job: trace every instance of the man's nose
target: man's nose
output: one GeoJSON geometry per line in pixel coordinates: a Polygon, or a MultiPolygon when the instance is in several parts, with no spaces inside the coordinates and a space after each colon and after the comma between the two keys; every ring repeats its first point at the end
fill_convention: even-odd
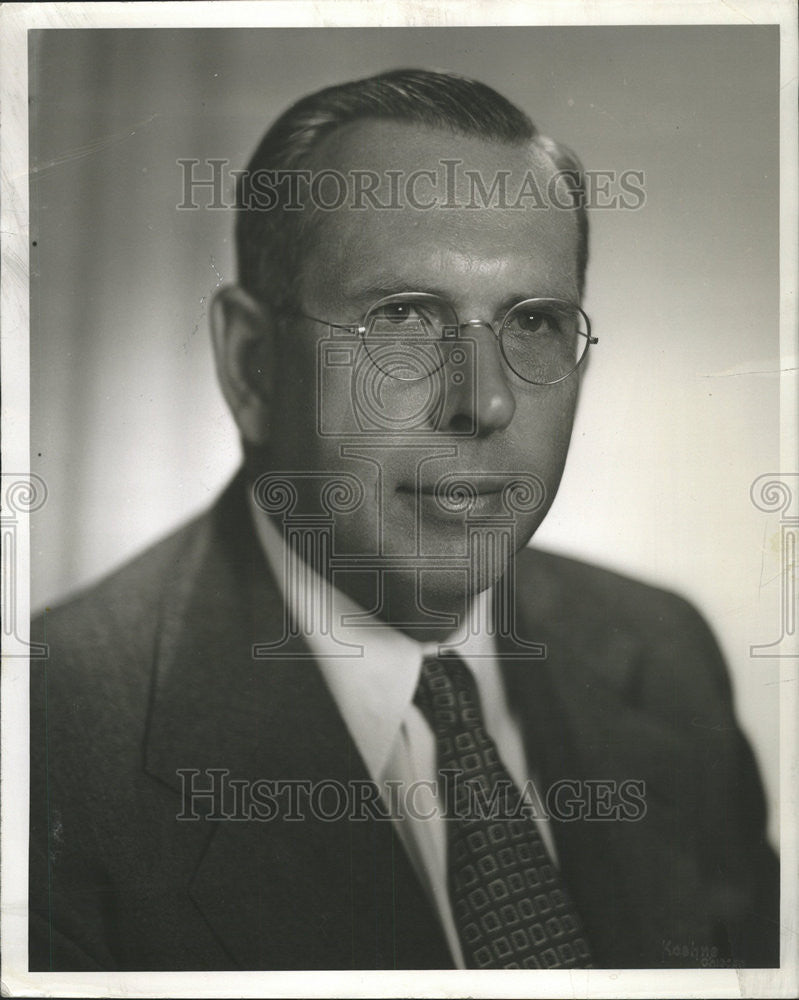
{"type": "Polygon", "coordinates": [[[460,363],[450,365],[443,411],[441,415],[441,429],[452,433],[473,434],[483,437],[507,427],[512,422],[517,402],[507,379],[507,369],[503,360],[498,339],[486,324],[464,324],[461,334],[461,341],[453,353],[460,363]]]}

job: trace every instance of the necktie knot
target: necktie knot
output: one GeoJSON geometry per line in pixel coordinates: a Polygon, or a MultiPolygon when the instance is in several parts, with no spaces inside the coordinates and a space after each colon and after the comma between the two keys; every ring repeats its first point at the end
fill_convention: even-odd
{"type": "Polygon", "coordinates": [[[470,732],[482,727],[482,717],[479,694],[473,674],[460,657],[451,652],[439,657],[427,657],[423,660],[418,684],[414,697],[414,702],[420,710],[433,731],[439,736],[470,732]]]}

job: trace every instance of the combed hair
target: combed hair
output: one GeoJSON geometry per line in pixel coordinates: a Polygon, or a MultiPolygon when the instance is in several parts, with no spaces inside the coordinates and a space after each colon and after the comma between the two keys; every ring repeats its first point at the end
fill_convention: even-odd
{"type": "Polygon", "coordinates": [[[582,292],[588,255],[588,230],[581,162],[570,149],[540,134],[529,117],[493,89],[477,81],[449,73],[421,70],[401,69],[323,89],[298,101],[279,117],[264,136],[237,184],[236,248],[239,284],[255,298],[280,309],[293,301],[299,274],[300,243],[298,217],[305,213],[281,211],[279,204],[267,211],[252,207],[250,177],[264,171],[285,171],[306,168],[315,149],[330,132],[350,123],[365,119],[393,120],[432,127],[508,145],[530,145],[542,151],[564,176],[574,200],[578,224],[578,274],[582,292]]]}

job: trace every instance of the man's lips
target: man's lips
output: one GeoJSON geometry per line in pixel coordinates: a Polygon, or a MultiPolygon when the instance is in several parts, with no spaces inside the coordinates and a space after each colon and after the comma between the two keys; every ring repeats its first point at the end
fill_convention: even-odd
{"type": "Polygon", "coordinates": [[[439,487],[436,483],[410,484],[402,484],[396,487],[397,492],[434,496],[432,495],[446,496],[450,492],[463,488],[470,493],[478,496],[500,494],[514,478],[510,476],[502,479],[487,478],[474,481],[466,477],[453,477],[445,484],[439,487]]]}
{"type": "Polygon", "coordinates": [[[448,519],[455,517],[459,519],[467,512],[475,513],[486,512],[502,506],[502,497],[506,481],[476,483],[460,478],[457,482],[449,482],[437,488],[435,484],[422,484],[417,487],[404,484],[397,488],[397,492],[406,502],[414,505],[419,511],[424,510],[437,517],[448,519]]]}

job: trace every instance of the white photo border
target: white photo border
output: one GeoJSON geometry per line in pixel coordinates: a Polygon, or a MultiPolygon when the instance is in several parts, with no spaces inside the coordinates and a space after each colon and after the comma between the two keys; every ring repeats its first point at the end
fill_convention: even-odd
{"type": "MultiPolygon", "coordinates": [[[[266,3],[54,3],[5,5],[0,12],[2,123],[2,285],[0,289],[3,393],[2,432],[4,476],[29,477],[28,134],[27,30],[40,28],[297,27],[528,25],[780,24],[781,156],[780,286],[781,290],[781,472],[797,471],[797,216],[797,13],[791,0],[744,0],[734,5],[718,0],[703,2],[576,2],[470,2],[422,0],[321,0],[317,2],[277,1],[266,3]]],[[[798,868],[797,861],[797,655],[780,661],[780,723],[783,964],[779,970],[583,970],[552,972],[442,972],[27,973],[28,787],[28,664],[23,652],[27,626],[20,623],[20,638],[3,633],[2,712],[2,995],[93,997],[292,997],[325,996],[374,997],[423,996],[675,997],[794,996],[798,993],[796,938],[798,868]]],[[[24,515],[15,526],[14,620],[25,624],[29,610],[29,539],[24,515]]],[[[3,526],[4,560],[9,539],[3,526]]]]}

